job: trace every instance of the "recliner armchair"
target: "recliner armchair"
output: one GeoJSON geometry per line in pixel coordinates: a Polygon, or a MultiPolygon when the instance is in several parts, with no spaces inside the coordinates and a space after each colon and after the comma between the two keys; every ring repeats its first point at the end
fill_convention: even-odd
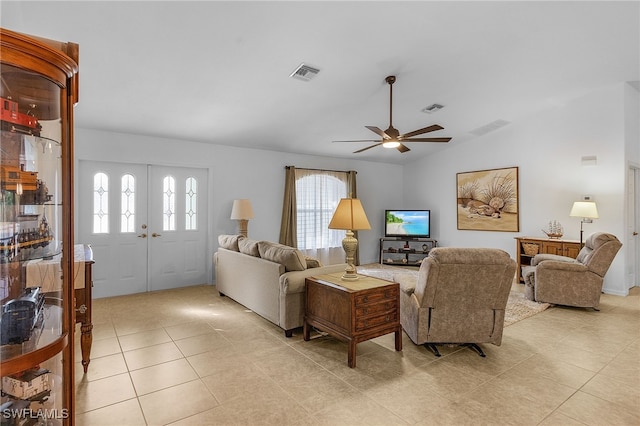
{"type": "Polygon", "coordinates": [[[523,276],[525,283],[525,296],[530,300],[568,306],[598,308],[600,300],[604,277],[617,253],[622,246],[618,238],[611,234],[599,232],[588,237],[576,259],[568,257],[549,254],[538,254],[531,260],[531,266],[523,267],[523,276]]]}
{"type": "Polygon", "coordinates": [[[478,352],[479,356],[486,356],[477,343],[490,343],[500,346],[502,338],[505,310],[516,269],[516,262],[505,252],[499,249],[438,247],[431,250],[428,256],[422,262],[417,279],[406,274],[398,274],[395,278],[400,284],[400,315],[402,327],[415,344],[422,344],[440,357],[436,344],[460,344],[469,346],[478,352]]]}

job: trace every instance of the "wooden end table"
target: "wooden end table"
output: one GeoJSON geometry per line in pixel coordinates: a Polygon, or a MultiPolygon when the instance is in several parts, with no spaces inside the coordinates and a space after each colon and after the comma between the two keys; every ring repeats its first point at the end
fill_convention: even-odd
{"type": "Polygon", "coordinates": [[[306,278],[305,313],[303,327],[303,336],[305,341],[309,341],[311,326],[324,331],[349,344],[348,355],[348,365],[353,369],[356,365],[356,344],[361,342],[393,332],[395,333],[395,351],[402,351],[402,328],[400,322],[399,284],[382,279],[361,275],[357,281],[341,281],[342,272],[306,278]]]}

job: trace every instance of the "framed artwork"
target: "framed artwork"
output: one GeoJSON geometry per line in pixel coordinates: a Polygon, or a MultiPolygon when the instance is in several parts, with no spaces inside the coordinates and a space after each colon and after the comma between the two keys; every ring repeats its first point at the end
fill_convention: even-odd
{"type": "Polygon", "coordinates": [[[457,226],[459,230],[503,231],[508,232],[519,232],[519,218],[518,167],[505,168],[457,173],[457,226]]]}

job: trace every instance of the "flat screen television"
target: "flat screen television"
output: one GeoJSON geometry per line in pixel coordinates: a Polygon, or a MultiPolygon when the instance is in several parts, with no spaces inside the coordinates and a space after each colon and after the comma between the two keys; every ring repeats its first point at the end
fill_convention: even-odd
{"type": "Polygon", "coordinates": [[[385,237],[430,238],[430,210],[385,210],[385,237]]]}

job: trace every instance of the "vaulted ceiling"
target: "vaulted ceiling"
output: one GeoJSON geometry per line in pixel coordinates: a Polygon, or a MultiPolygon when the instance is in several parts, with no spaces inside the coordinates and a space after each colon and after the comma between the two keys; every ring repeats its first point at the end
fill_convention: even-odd
{"type": "Polygon", "coordinates": [[[494,128],[513,123],[541,110],[562,105],[573,98],[605,86],[640,80],[640,2],[603,2],[361,1],[348,2],[328,1],[167,1],[65,2],[3,1],[0,7],[2,28],[80,44],[80,102],[76,108],[77,127],[296,153],[353,158],[402,164],[455,144],[465,143],[494,128]],[[393,89],[393,125],[403,133],[438,123],[445,128],[425,136],[452,136],[448,144],[412,143],[406,153],[379,147],[357,154],[351,153],[369,143],[331,143],[335,140],[377,138],[366,126],[389,127],[389,92],[385,76],[397,76],[393,89]],[[302,62],[321,71],[309,82],[289,77],[302,62]],[[434,102],[445,107],[429,115],[421,110],[434,102]]]}

